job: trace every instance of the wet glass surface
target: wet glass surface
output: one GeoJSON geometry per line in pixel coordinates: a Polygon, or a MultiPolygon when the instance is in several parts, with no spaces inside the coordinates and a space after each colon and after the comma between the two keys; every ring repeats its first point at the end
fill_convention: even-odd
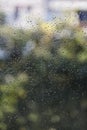
{"type": "MultiPolygon", "coordinates": [[[[67,10],[58,10],[58,14],[56,10],[52,10],[46,13],[48,10],[47,5],[40,2],[43,0],[37,0],[37,5],[33,2],[27,3],[27,0],[25,1],[22,0],[17,3],[12,0],[8,0],[7,7],[6,6],[6,0],[0,0],[0,55],[0,130],[87,130],[87,31],[86,18],[87,12],[85,8],[85,14],[81,13],[81,18],[84,16],[85,20],[79,19],[78,11],[83,11],[83,6],[80,6],[78,10],[72,10],[72,7],[67,10]],[[19,20],[17,18],[18,14],[21,10],[21,14],[19,20]],[[15,8],[15,21],[14,18],[14,12],[15,8]],[[83,22],[83,26],[81,26],[81,22],[83,22]]],[[[46,3],[51,2],[49,1],[45,1],[46,3]]],[[[59,3],[57,7],[61,6],[59,3]]],[[[73,1],[72,4],[76,5],[73,1]]],[[[55,7],[53,4],[53,9],[55,7]]]]}

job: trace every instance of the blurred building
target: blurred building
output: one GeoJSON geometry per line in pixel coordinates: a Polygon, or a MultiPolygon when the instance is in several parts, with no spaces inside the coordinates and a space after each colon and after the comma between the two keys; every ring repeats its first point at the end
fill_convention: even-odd
{"type": "Polygon", "coordinates": [[[7,24],[10,25],[17,27],[25,27],[29,26],[34,27],[35,24],[38,19],[40,20],[51,21],[55,19],[55,18],[59,18],[63,20],[65,20],[65,16],[66,17],[68,16],[71,20],[71,17],[77,17],[74,11],[74,13],[72,13],[74,9],[75,10],[78,15],[81,22],[85,21],[86,24],[87,16],[87,11],[86,13],[87,7],[87,1],[85,0],[32,0],[34,1],[28,0],[0,0],[1,4],[1,9],[6,13],[7,19],[7,24]],[[66,12],[69,12],[68,15],[66,15],[66,12]],[[70,11],[71,9],[71,13],[70,15],[70,11]]]}
{"type": "Polygon", "coordinates": [[[30,25],[31,26],[32,26],[36,23],[34,23],[36,18],[37,19],[41,19],[45,16],[44,15],[43,0],[37,0],[33,1],[29,0],[1,0],[1,10],[5,12],[7,17],[6,20],[7,18],[7,23],[13,26],[18,27],[26,27],[30,25]]]}

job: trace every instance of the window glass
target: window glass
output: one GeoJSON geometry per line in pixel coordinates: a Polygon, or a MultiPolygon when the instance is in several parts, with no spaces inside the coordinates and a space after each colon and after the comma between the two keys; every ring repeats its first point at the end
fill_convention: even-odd
{"type": "Polygon", "coordinates": [[[87,1],[85,0],[31,0],[0,0],[0,130],[87,130],[87,1]]]}

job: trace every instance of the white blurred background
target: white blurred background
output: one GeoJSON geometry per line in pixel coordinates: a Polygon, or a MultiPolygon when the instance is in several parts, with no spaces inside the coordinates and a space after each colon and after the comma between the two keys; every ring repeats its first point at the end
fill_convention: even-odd
{"type": "Polygon", "coordinates": [[[78,10],[85,11],[87,10],[87,1],[85,0],[33,0],[35,1],[27,0],[0,0],[0,10],[4,12],[6,15],[6,20],[8,25],[13,26],[18,28],[22,27],[21,28],[33,27],[36,26],[38,20],[40,21],[51,22],[56,19],[59,19],[64,20],[69,18],[70,19],[74,19],[73,23],[75,24],[76,22],[76,25],[79,21],[77,13],[78,10]]]}

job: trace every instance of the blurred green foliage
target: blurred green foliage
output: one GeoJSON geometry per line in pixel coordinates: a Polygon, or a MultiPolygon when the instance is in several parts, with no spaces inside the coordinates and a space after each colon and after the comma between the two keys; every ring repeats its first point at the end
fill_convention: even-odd
{"type": "MultiPolygon", "coordinates": [[[[87,83],[87,45],[86,40],[87,38],[82,31],[81,28],[68,27],[72,32],[70,37],[66,37],[58,38],[54,32],[48,34],[40,28],[34,31],[16,30],[6,27],[1,27],[0,34],[0,39],[2,36],[4,40],[0,41],[0,46],[5,40],[5,48],[9,53],[8,59],[4,60],[0,60],[0,130],[86,130],[87,128],[86,123],[87,125],[87,87],[86,89],[87,83]],[[35,43],[35,47],[25,56],[23,54],[23,49],[26,45],[26,42],[30,41],[31,39],[35,43]]],[[[62,31],[64,29],[64,25],[60,27],[57,27],[60,25],[56,25],[55,33],[62,31]]]]}

